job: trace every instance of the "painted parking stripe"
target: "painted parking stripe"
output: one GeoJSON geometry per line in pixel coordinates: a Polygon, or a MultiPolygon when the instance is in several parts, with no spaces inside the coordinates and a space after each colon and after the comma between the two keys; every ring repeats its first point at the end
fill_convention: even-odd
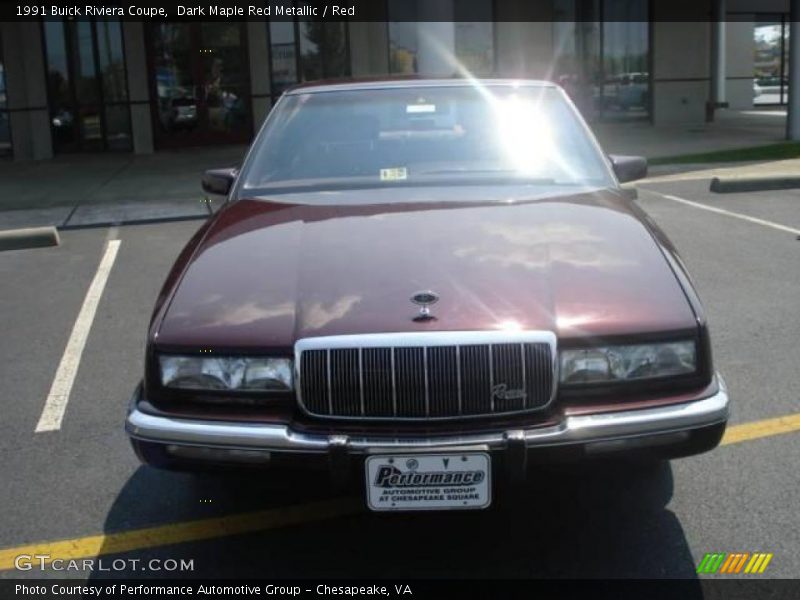
{"type": "Polygon", "coordinates": [[[55,559],[70,560],[122,553],[182,543],[199,541],[261,531],[317,521],[355,515],[364,511],[364,503],[359,499],[347,497],[222,517],[198,520],[109,534],[103,534],[74,539],[39,543],[0,550],[0,570],[15,569],[15,560],[20,556],[50,555],[45,564],[55,559]]]}
{"type": "Polygon", "coordinates": [[[65,413],[70,394],[81,358],[96,312],[99,302],[120,247],[120,240],[112,239],[107,242],[106,248],[95,275],[90,285],[79,313],[74,325],[55,375],[42,412],[35,431],[42,432],[59,430],[65,413]]]}
{"type": "MultiPolygon", "coordinates": [[[[182,543],[202,541],[342,517],[357,515],[364,512],[364,503],[359,499],[347,497],[221,517],[165,525],[148,528],[49,542],[42,542],[0,550],[0,571],[13,569],[15,560],[20,555],[50,555],[46,562],[56,559],[66,560],[95,557],[147,549],[182,543]]],[[[721,444],[728,445],[765,437],[794,432],[800,430],[800,413],[732,426],[728,428],[721,444]]]]}
{"type": "Polygon", "coordinates": [[[664,198],[700,209],[749,222],[784,232],[790,233],[796,235],[800,235],[800,230],[786,226],[770,221],[731,211],[685,199],[673,195],[665,194],[651,190],[644,190],[658,195],[664,198]]]}
{"type": "Polygon", "coordinates": [[[724,445],[738,443],[765,437],[800,431],[800,413],[789,415],[752,422],[731,426],[728,427],[721,443],[724,445]]]}

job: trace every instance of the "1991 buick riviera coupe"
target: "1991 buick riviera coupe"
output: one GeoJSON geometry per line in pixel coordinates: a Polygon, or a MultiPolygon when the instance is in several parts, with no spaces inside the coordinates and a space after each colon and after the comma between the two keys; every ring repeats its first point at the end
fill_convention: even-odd
{"type": "Polygon", "coordinates": [[[363,469],[367,505],[376,511],[488,507],[494,478],[523,478],[533,462],[623,456],[658,460],[704,452],[718,445],[728,418],[728,397],[722,380],[714,371],[703,309],[672,243],[618,185],[645,175],[647,162],[637,157],[607,157],[563,91],[551,83],[530,81],[396,80],[302,86],[286,92],[267,118],[240,170],[214,170],[204,174],[204,189],[229,196],[225,206],[199,230],[180,255],[157,300],[149,332],[144,379],[132,398],[126,426],[138,456],[149,464],[175,469],[221,464],[321,466],[341,482],[363,469]]]}

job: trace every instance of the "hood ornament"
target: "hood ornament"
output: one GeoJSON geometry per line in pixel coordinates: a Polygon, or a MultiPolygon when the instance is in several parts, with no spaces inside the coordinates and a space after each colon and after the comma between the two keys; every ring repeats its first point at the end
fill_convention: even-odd
{"type": "Polygon", "coordinates": [[[414,317],[413,321],[426,321],[436,319],[430,312],[430,306],[438,302],[439,298],[438,294],[429,290],[415,292],[411,298],[412,302],[420,307],[419,313],[414,317]]]}

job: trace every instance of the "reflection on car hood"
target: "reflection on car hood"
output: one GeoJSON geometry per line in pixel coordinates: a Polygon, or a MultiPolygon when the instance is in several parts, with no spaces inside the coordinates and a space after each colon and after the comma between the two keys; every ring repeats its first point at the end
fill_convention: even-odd
{"type": "Polygon", "coordinates": [[[331,196],[331,204],[296,203],[294,195],[280,196],[281,201],[243,200],[231,204],[218,213],[186,268],[158,330],[159,344],[236,348],[291,347],[296,339],[310,336],[380,332],[514,328],[554,330],[562,337],[623,334],[692,328],[696,322],[685,295],[647,227],[625,199],[612,190],[521,198],[504,190],[480,202],[443,201],[459,193],[451,187],[438,192],[402,190],[405,202],[365,202],[370,190],[350,192],[356,201],[346,204],[331,196]],[[434,290],[441,299],[432,309],[435,321],[414,322],[419,309],[409,299],[418,290],[434,290]]]}

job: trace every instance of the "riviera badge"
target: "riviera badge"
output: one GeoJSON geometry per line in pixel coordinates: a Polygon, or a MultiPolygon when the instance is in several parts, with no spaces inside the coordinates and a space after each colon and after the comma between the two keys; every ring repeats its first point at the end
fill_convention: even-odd
{"type": "Polygon", "coordinates": [[[411,296],[411,301],[419,306],[420,306],[420,312],[415,316],[413,320],[418,321],[425,321],[435,319],[435,318],[430,312],[430,306],[438,302],[439,298],[438,294],[429,290],[417,292],[411,296]]]}

